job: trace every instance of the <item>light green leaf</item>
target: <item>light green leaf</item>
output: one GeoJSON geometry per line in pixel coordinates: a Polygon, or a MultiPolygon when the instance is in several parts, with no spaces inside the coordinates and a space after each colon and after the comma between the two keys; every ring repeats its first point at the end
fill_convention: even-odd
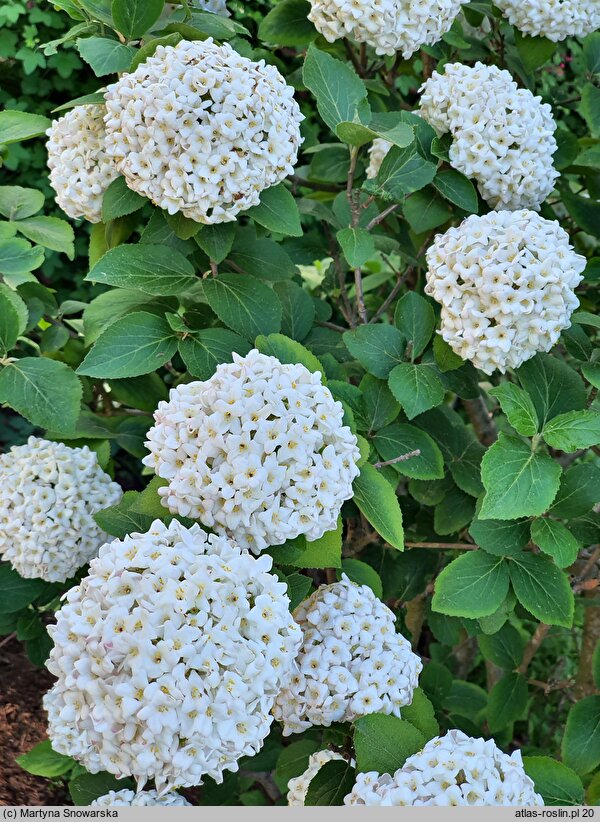
{"type": "Polygon", "coordinates": [[[581,780],[574,771],[555,759],[547,756],[527,756],[523,758],[523,763],[526,774],[535,782],[535,791],[541,794],[546,805],[551,806],[580,805],[584,804],[584,790],[581,780]]]}
{"type": "Polygon", "coordinates": [[[303,68],[303,82],[316,98],[319,114],[330,129],[335,132],[339,123],[360,121],[368,110],[367,99],[367,89],[362,81],[351,67],[311,44],[308,49],[303,68]]]}
{"type": "Polygon", "coordinates": [[[320,539],[308,542],[302,535],[294,540],[289,540],[281,546],[274,546],[267,551],[278,565],[288,565],[299,568],[341,568],[342,538],[342,524],[340,519],[335,530],[326,532],[320,539]]]}
{"type": "Polygon", "coordinates": [[[72,770],[75,765],[75,761],[70,757],[61,754],[54,751],[51,746],[50,740],[44,740],[27,753],[17,757],[15,761],[27,772],[39,776],[50,778],[57,777],[66,774],[72,770]]]}
{"type": "Polygon", "coordinates": [[[435,326],[435,316],[431,304],[424,298],[413,291],[409,291],[397,302],[394,318],[395,325],[401,332],[411,346],[411,358],[413,362],[425,349],[433,333],[435,326]]]}
{"type": "Polygon", "coordinates": [[[577,540],[565,526],[555,520],[544,518],[534,520],[531,525],[531,539],[542,551],[552,557],[560,568],[565,568],[573,564],[579,552],[580,546],[577,540]]]}
{"type": "MultiPolygon", "coordinates": [[[[0,273],[8,277],[18,277],[36,269],[44,262],[44,253],[43,248],[31,245],[28,241],[18,238],[9,239],[0,241],[0,273]]],[[[24,281],[30,278],[18,281],[17,285],[24,281]]]]}
{"type": "Polygon", "coordinates": [[[557,493],[560,484],[561,468],[550,456],[533,452],[530,446],[519,439],[501,433],[498,440],[488,450],[483,458],[481,466],[481,476],[486,492],[479,515],[480,519],[516,519],[529,516],[539,516],[549,509],[557,493]]]}
{"type": "Polygon", "coordinates": [[[104,194],[102,205],[102,220],[106,223],[112,220],[134,213],[143,207],[147,201],[147,199],[129,188],[124,177],[119,176],[109,185],[104,194]]]}
{"type": "Polygon", "coordinates": [[[272,43],[284,46],[304,46],[314,39],[317,33],[313,25],[308,19],[311,8],[308,0],[282,0],[266,15],[260,24],[258,34],[259,39],[263,42],[272,43]]]}
{"type": "Polygon", "coordinates": [[[153,297],[142,292],[124,289],[110,290],[93,299],[84,311],[83,316],[84,334],[86,347],[92,344],[104,330],[117,320],[129,313],[136,310],[143,310],[147,312],[162,315],[167,311],[177,310],[177,303],[175,298],[163,298],[153,297]]]}
{"type": "Polygon", "coordinates": [[[300,363],[313,373],[320,373],[324,378],[324,367],[315,355],[298,342],[287,337],[281,334],[271,334],[267,336],[259,335],[256,339],[256,347],[263,353],[275,357],[283,363],[292,364],[300,363]]]}
{"type": "Polygon", "coordinates": [[[597,412],[584,410],[569,412],[556,416],[545,425],[542,434],[545,441],[550,447],[568,452],[589,448],[600,443],[600,416],[597,412]]]}
{"type": "Polygon", "coordinates": [[[408,419],[412,419],[425,411],[442,403],[445,392],[441,380],[430,366],[424,364],[418,365],[411,363],[402,363],[394,368],[389,376],[389,387],[396,398],[401,404],[408,419]]]}
{"type": "Polygon", "coordinates": [[[442,195],[448,200],[456,205],[463,210],[469,213],[477,213],[478,209],[478,199],[476,190],[471,181],[465,176],[452,168],[438,172],[433,180],[433,184],[442,195]]]}
{"type": "Polygon", "coordinates": [[[424,734],[426,739],[430,739],[439,733],[439,727],[435,715],[434,707],[421,688],[416,688],[413,693],[413,698],[410,705],[403,706],[402,711],[402,718],[414,725],[420,732],[424,734]]]}
{"type": "Polygon", "coordinates": [[[4,356],[12,349],[23,330],[20,315],[14,303],[19,297],[4,284],[0,284],[0,355],[4,356]]]}
{"type": "Polygon", "coordinates": [[[93,267],[85,279],[89,281],[131,289],[136,289],[150,295],[159,296],[167,296],[179,294],[195,285],[196,281],[192,264],[180,253],[173,248],[150,244],[125,244],[108,250],[93,267]]]}
{"type": "Polygon", "coordinates": [[[23,234],[30,240],[35,243],[55,251],[65,253],[71,261],[74,256],[74,231],[70,224],[61,219],[48,216],[35,216],[24,219],[20,219],[17,225],[18,231],[23,234]]]}
{"type": "Polygon", "coordinates": [[[191,376],[195,377],[201,380],[208,380],[214,373],[218,364],[232,361],[232,353],[235,352],[243,356],[249,352],[251,346],[241,337],[228,329],[212,328],[193,333],[179,341],[179,352],[191,376]]]}
{"type": "Polygon", "coordinates": [[[83,60],[89,64],[97,77],[104,76],[113,73],[118,73],[129,69],[135,51],[133,47],[125,45],[115,40],[103,37],[89,37],[85,38],[79,38],[76,42],[77,49],[83,60]]]}
{"type": "Polygon", "coordinates": [[[534,617],[547,624],[571,627],[573,619],[574,605],[574,598],[568,578],[552,561],[542,555],[524,552],[509,559],[510,579],[515,593],[519,601],[534,617]]]}
{"type": "Polygon", "coordinates": [[[587,696],[571,707],[568,716],[561,750],[564,763],[579,774],[584,775],[595,769],[600,763],[600,695],[587,696]]]}
{"type": "Polygon", "coordinates": [[[363,772],[376,771],[380,773],[393,773],[404,765],[407,758],[422,749],[426,742],[426,737],[420,730],[408,721],[389,715],[374,713],[369,715],[360,717],[354,722],[354,742],[357,770],[363,772]]]}
{"type": "Polygon", "coordinates": [[[22,335],[26,330],[28,322],[28,310],[25,303],[18,293],[4,284],[0,284],[0,299],[5,306],[8,302],[16,315],[17,321],[17,337],[22,335]]]}
{"type": "Polygon", "coordinates": [[[0,186],[0,214],[6,217],[10,220],[19,220],[30,217],[41,209],[44,203],[44,195],[35,189],[25,188],[18,186],[0,186]]]}
{"type": "Polygon", "coordinates": [[[443,459],[441,451],[430,436],[425,432],[409,424],[392,424],[378,431],[373,438],[373,442],[383,461],[391,460],[399,456],[416,450],[420,450],[420,455],[401,462],[396,463],[392,466],[401,474],[416,479],[426,480],[439,479],[444,476],[443,459]]]}
{"type": "Polygon", "coordinates": [[[375,244],[369,232],[364,229],[358,228],[345,228],[337,232],[337,239],[342,249],[345,258],[351,268],[359,268],[375,254],[375,244]]]}
{"type": "Polygon", "coordinates": [[[504,675],[494,686],[489,696],[487,712],[488,725],[491,733],[499,732],[521,717],[527,705],[528,693],[527,683],[523,675],[515,672],[511,672],[504,675]]]}
{"type": "Polygon", "coordinates": [[[177,340],[165,318],[141,311],[126,315],[108,327],[100,336],[77,370],[79,374],[99,378],[118,378],[138,376],[154,371],[170,359],[177,349],[177,340]]]}
{"type": "Polygon", "coordinates": [[[536,409],[529,395],[521,388],[515,384],[507,382],[489,390],[489,394],[498,400],[512,427],[520,434],[530,437],[537,433],[539,425],[536,409]]]}
{"type": "Polygon", "coordinates": [[[79,416],[82,393],[81,383],[73,371],[64,363],[42,357],[28,357],[17,360],[0,370],[0,402],[8,405],[35,425],[64,434],[72,432],[79,416]]]}
{"type": "Polygon", "coordinates": [[[280,184],[263,190],[260,197],[260,204],[247,210],[245,214],[273,233],[289,236],[301,237],[303,233],[297,204],[294,198],[284,184],[280,184]]]}
{"type": "Polygon", "coordinates": [[[112,16],[116,28],[127,40],[139,39],[148,31],[161,15],[164,7],[164,0],[112,0],[112,16]]]}
{"type": "Polygon", "coordinates": [[[509,582],[508,569],[504,560],[480,550],[466,552],[446,566],[436,580],[435,591],[432,601],[432,610],[451,616],[459,616],[471,618],[484,617],[492,614],[500,607],[508,592],[509,582]]]}
{"type": "Polygon", "coordinates": [[[343,341],[350,354],[370,373],[377,377],[386,378],[395,366],[402,362],[403,357],[406,346],[406,342],[401,333],[393,326],[381,324],[373,325],[360,325],[357,329],[343,333],[343,341]]]}
{"type": "Polygon", "coordinates": [[[361,466],[361,474],[353,481],[354,501],[362,513],[383,539],[393,547],[401,551],[404,549],[404,535],[402,523],[402,513],[397,496],[387,480],[368,462],[361,466]]]}
{"type": "Polygon", "coordinates": [[[280,330],[282,313],[281,305],[273,289],[256,280],[247,277],[243,275],[226,273],[216,278],[205,280],[203,286],[206,298],[210,306],[224,324],[252,342],[260,334],[276,333],[280,330]]]}
{"type": "MultiPolygon", "coordinates": [[[[381,579],[375,570],[369,564],[357,559],[343,559],[341,571],[353,582],[359,585],[366,585],[372,590],[376,597],[381,598],[383,594],[383,588],[381,579]]],[[[338,571],[338,580],[342,574],[338,571]]]]}
{"type": "Polygon", "coordinates": [[[393,145],[403,148],[409,145],[414,140],[414,130],[412,126],[402,120],[402,112],[377,112],[371,118],[368,125],[357,122],[341,122],[335,130],[337,135],[342,141],[351,145],[360,146],[372,141],[376,138],[381,138],[393,145]]]}
{"type": "Polygon", "coordinates": [[[6,144],[22,141],[45,134],[46,130],[50,127],[51,121],[46,117],[21,111],[11,110],[5,110],[0,112],[0,144],[6,144]]]}

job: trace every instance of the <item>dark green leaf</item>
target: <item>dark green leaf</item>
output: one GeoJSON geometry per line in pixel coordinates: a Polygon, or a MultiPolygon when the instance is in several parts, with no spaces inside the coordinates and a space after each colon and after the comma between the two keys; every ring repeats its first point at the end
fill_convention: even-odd
{"type": "Polygon", "coordinates": [[[150,244],[125,244],[108,250],[93,267],[85,280],[123,288],[136,289],[153,296],[167,296],[179,294],[193,286],[196,282],[193,266],[182,254],[172,248],[150,244]]]}
{"type": "Polygon", "coordinates": [[[386,378],[395,366],[402,362],[406,344],[404,337],[397,329],[389,325],[377,324],[375,325],[361,325],[353,331],[348,331],[343,334],[343,341],[350,354],[370,373],[377,377],[386,378]]]}
{"type": "Polygon", "coordinates": [[[522,386],[529,395],[533,402],[541,425],[545,425],[547,421],[558,415],[571,410],[580,410],[585,407],[586,399],[586,393],[582,380],[575,371],[562,361],[548,354],[538,354],[536,357],[524,363],[518,370],[518,376],[522,386]]]}
{"type": "Polygon", "coordinates": [[[435,325],[435,317],[433,309],[430,303],[414,291],[409,291],[397,302],[394,318],[395,325],[401,332],[411,346],[411,357],[413,361],[423,352],[432,336],[435,325]]]}
{"type": "Polygon", "coordinates": [[[574,518],[582,516],[590,511],[600,500],[600,468],[591,462],[572,466],[563,475],[559,490],[551,510],[551,515],[563,518],[574,518]]]}
{"type": "Polygon", "coordinates": [[[337,760],[325,764],[310,781],[304,802],[305,806],[328,806],[343,805],[344,798],[353,788],[356,777],[354,768],[347,761],[337,760]]]}
{"type": "Polygon", "coordinates": [[[576,560],[580,547],[579,543],[565,526],[555,520],[545,518],[534,520],[531,525],[531,539],[542,551],[552,557],[561,569],[569,566],[576,560]]]}
{"type": "Polygon", "coordinates": [[[136,192],[131,190],[127,185],[124,177],[119,176],[109,185],[104,194],[102,205],[102,218],[105,223],[118,218],[135,212],[143,207],[147,200],[136,192]]]}
{"type": "Polygon", "coordinates": [[[525,756],[523,760],[524,769],[528,776],[534,781],[536,791],[542,795],[545,804],[551,806],[580,805],[584,803],[584,790],[580,779],[577,774],[565,765],[548,756],[525,756]]]}
{"type": "Polygon", "coordinates": [[[505,624],[498,632],[491,636],[479,635],[478,641],[483,657],[502,669],[509,671],[515,670],[521,663],[523,658],[524,644],[519,632],[509,624],[505,624]]]}
{"type": "Polygon", "coordinates": [[[316,31],[312,23],[307,19],[311,8],[308,0],[282,0],[266,15],[260,24],[258,34],[261,41],[286,46],[304,46],[316,37],[316,31]]]}
{"type": "Polygon", "coordinates": [[[222,274],[217,278],[206,280],[203,285],[206,298],[210,306],[223,323],[252,342],[258,334],[278,333],[281,325],[282,310],[281,305],[273,289],[257,281],[240,274],[222,274]]]}
{"type": "Polygon", "coordinates": [[[217,263],[221,263],[229,254],[232,248],[236,233],[236,223],[231,222],[218,224],[202,226],[201,230],[194,235],[195,241],[211,260],[217,263]]]}
{"type": "Polygon", "coordinates": [[[129,40],[141,38],[159,18],[163,10],[165,0],[112,0],[112,15],[116,29],[129,40]]]}
{"type": "Polygon", "coordinates": [[[337,232],[337,239],[342,249],[344,256],[350,267],[354,268],[358,268],[362,266],[375,254],[375,245],[372,237],[369,232],[364,229],[358,228],[346,228],[337,232]]]}
{"type": "Polygon", "coordinates": [[[523,553],[510,558],[509,563],[510,579],[515,593],[519,601],[534,617],[547,624],[571,627],[573,619],[574,599],[568,577],[552,561],[540,554],[523,553]]]}
{"type": "Polygon", "coordinates": [[[201,380],[208,380],[214,373],[218,364],[232,361],[232,353],[235,352],[243,356],[249,352],[250,346],[244,339],[230,330],[218,328],[213,328],[200,331],[188,336],[179,342],[179,351],[191,376],[195,377],[201,380]]]}
{"type": "Polygon", "coordinates": [[[280,301],[282,308],[282,319],[281,330],[286,336],[301,342],[309,333],[315,320],[315,303],[305,289],[293,282],[281,282],[275,284],[274,289],[280,301]]]}
{"type": "Polygon", "coordinates": [[[574,411],[556,416],[545,425],[542,433],[545,441],[550,447],[568,452],[573,452],[579,449],[586,449],[598,444],[600,440],[600,414],[595,411],[574,411]]]}
{"type": "Polygon", "coordinates": [[[527,705],[528,691],[527,682],[522,674],[513,672],[505,675],[495,684],[489,696],[487,716],[490,732],[495,733],[502,730],[521,717],[527,705]]]}
{"type": "Polygon", "coordinates": [[[89,64],[97,77],[101,77],[109,74],[122,72],[128,69],[135,54],[134,48],[109,38],[95,37],[79,38],[76,42],[77,48],[82,59],[89,64]]]}
{"type": "Polygon", "coordinates": [[[47,583],[40,579],[24,579],[7,563],[1,562],[0,567],[0,613],[5,614],[19,611],[31,603],[44,592],[47,583]]]}
{"type": "Polygon", "coordinates": [[[418,365],[410,363],[403,363],[394,367],[389,376],[389,386],[392,392],[403,408],[408,418],[412,419],[431,408],[443,402],[444,396],[444,388],[438,376],[430,366],[424,364],[418,365]]]}
{"type": "Polygon", "coordinates": [[[400,473],[406,476],[417,479],[433,479],[442,478],[444,474],[443,465],[443,457],[438,447],[428,434],[409,424],[392,424],[378,431],[373,438],[373,442],[383,461],[391,460],[401,455],[417,450],[421,452],[419,456],[412,457],[405,461],[395,463],[393,467],[400,473]]]}
{"type": "Polygon", "coordinates": [[[382,584],[381,580],[378,574],[369,564],[357,559],[343,559],[341,571],[338,575],[339,579],[343,573],[353,582],[359,585],[366,585],[372,590],[376,597],[381,598],[383,593],[382,584]]]}
{"type": "Polygon", "coordinates": [[[446,566],[437,579],[432,604],[433,610],[452,616],[475,618],[490,615],[499,608],[507,594],[509,583],[509,575],[506,563],[502,558],[494,557],[483,551],[469,551],[456,559],[446,566]]]}
{"type": "Polygon", "coordinates": [[[456,205],[461,209],[470,213],[477,213],[478,209],[478,200],[477,193],[475,188],[469,179],[459,172],[453,169],[448,169],[438,172],[433,180],[433,184],[445,198],[456,205]]]}
{"type": "Polygon", "coordinates": [[[409,722],[394,716],[376,713],[358,718],[354,723],[354,744],[356,755],[357,770],[361,772],[376,771],[380,773],[393,773],[404,765],[407,758],[422,749],[426,741],[426,737],[419,729],[409,722]]]}
{"type": "Polygon", "coordinates": [[[273,233],[299,237],[303,235],[297,203],[284,184],[280,184],[263,190],[260,196],[260,204],[247,210],[245,214],[273,233]]]}
{"type": "Polygon", "coordinates": [[[600,763],[600,695],[587,696],[571,707],[568,716],[561,750],[564,763],[578,774],[586,774],[598,767],[600,763]]]}

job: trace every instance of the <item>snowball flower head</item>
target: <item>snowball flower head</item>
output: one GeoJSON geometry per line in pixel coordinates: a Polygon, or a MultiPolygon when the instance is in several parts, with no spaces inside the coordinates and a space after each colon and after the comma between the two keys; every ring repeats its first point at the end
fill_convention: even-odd
{"type": "Polygon", "coordinates": [[[355,0],[351,4],[345,0],[310,0],[311,10],[308,17],[329,43],[347,37],[374,48],[377,54],[394,55],[398,50],[406,60],[423,45],[432,45],[439,41],[444,34],[449,31],[465,0],[355,0]]]}
{"type": "Polygon", "coordinates": [[[322,384],[319,373],[311,373],[303,364],[290,365],[254,350],[244,357],[233,354],[234,363],[220,364],[209,381],[184,384],[172,390],[169,401],[160,402],[146,445],[151,453],[142,461],[169,483],[159,489],[163,504],[173,513],[198,519],[219,533],[233,537],[238,544],[257,552],[303,534],[311,542],[336,527],[342,503],[352,496],[352,482],[359,472],[357,464],[360,455],[355,437],[343,422],[343,407],[322,384]]]}
{"type": "Polygon", "coordinates": [[[494,3],[504,14],[512,25],[529,36],[543,36],[555,42],[563,40],[570,36],[583,37],[600,28],[600,0],[498,0],[494,3]]]}
{"type": "Polygon", "coordinates": [[[332,722],[350,722],[358,717],[373,713],[393,714],[399,717],[401,707],[410,704],[422,665],[418,656],[413,653],[407,639],[395,632],[395,617],[391,610],[380,601],[369,587],[357,585],[343,575],[342,581],[320,588],[296,609],[294,616],[302,630],[302,644],[296,659],[294,671],[276,700],[274,711],[275,718],[284,724],[284,735],[301,732],[315,725],[330,726],[332,722]]]}
{"type": "Polygon", "coordinates": [[[23,578],[40,578],[50,582],[64,582],[97,554],[106,537],[93,518],[93,514],[119,501],[123,491],[98,465],[96,453],[87,447],[75,448],[31,436],[25,445],[12,447],[9,452],[0,455],[0,557],[9,562],[23,578]]]}
{"type": "Polygon", "coordinates": [[[191,803],[178,793],[172,792],[159,796],[155,790],[135,792],[127,789],[123,789],[118,791],[112,791],[92,801],[91,806],[103,807],[122,806],[191,806],[191,803]]]}
{"type": "Polygon", "coordinates": [[[182,41],[175,46],[159,46],[151,57],[106,90],[106,149],[131,188],[171,214],[178,212],[200,223],[209,224],[233,221],[240,212],[258,204],[261,192],[292,173],[301,139],[299,125],[303,118],[293,97],[293,91],[274,66],[242,57],[227,44],[219,45],[208,39],[204,41],[182,41]]]}
{"type": "Polygon", "coordinates": [[[104,120],[105,108],[99,105],[81,105],[73,108],[55,121],[47,131],[48,164],[50,171],[50,183],[56,194],[56,202],[67,215],[74,219],[83,217],[93,224],[102,221],[102,202],[105,191],[118,175],[115,165],[106,152],[104,120]]]}
{"type": "Polygon", "coordinates": [[[49,716],[49,734],[54,750],[74,757],[92,773],[106,770],[118,776],[133,775],[140,789],[152,778],[160,795],[173,786],[193,786],[206,774],[221,782],[224,770],[237,770],[239,758],[257,753],[269,731],[274,698],[289,675],[301,635],[289,611],[288,587],[270,572],[272,561],[267,554],[257,559],[222,536],[208,535],[196,524],[188,529],[175,520],[167,527],[157,519],[146,534],[134,534],[104,545],[81,584],[70,590],[50,632],[54,645],[47,667],[59,679],[43,700],[49,716]]]}
{"type": "Polygon", "coordinates": [[[516,368],[539,352],[548,352],[558,340],[562,331],[570,326],[570,316],[579,303],[574,290],[581,281],[586,262],[584,257],[577,254],[569,243],[569,236],[556,221],[547,221],[534,212],[524,210],[519,212],[499,211],[482,216],[472,215],[436,238],[426,255],[428,266],[426,292],[441,304],[441,335],[457,354],[488,374],[498,370],[504,373],[508,367],[516,368]]]}
{"type": "Polygon", "coordinates": [[[554,187],[554,181],[559,175],[553,166],[552,156],[558,147],[554,136],[556,127],[550,107],[526,89],[519,89],[508,71],[478,63],[473,67],[455,63],[446,65],[442,74],[435,71],[421,88],[420,114],[440,135],[449,132],[453,138],[449,153],[451,165],[467,176],[476,180],[481,195],[492,208],[514,210],[526,208],[537,210],[554,187]]]}
{"type": "Polygon", "coordinates": [[[322,750],[310,755],[308,767],[300,776],[290,779],[288,783],[288,806],[304,806],[309,787],[312,780],[323,766],[331,761],[340,760],[344,760],[343,756],[335,752],[328,750],[322,750]]]}
{"type": "Polygon", "coordinates": [[[460,730],[452,730],[442,737],[436,737],[427,743],[421,751],[408,758],[403,766],[393,776],[371,772],[358,774],[354,789],[345,798],[344,805],[403,806],[544,806],[543,798],[535,792],[534,782],[525,774],[520,752],[516,751],[510,756],[502,752],[492,740],[470,738],[460,730]]]}

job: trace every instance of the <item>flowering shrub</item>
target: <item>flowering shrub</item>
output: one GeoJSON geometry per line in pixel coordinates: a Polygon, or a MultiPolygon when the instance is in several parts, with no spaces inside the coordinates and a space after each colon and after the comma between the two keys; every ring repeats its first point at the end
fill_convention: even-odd
{"type": "Polygon", "coordinates": [[[525,804],[594,804],[600,801],[598,545],[600,541],[600,359],[598,353],[600,36],[596,3],[286,0],[145,0],[61,0],[55,7],[12,0],[2,4],[0,148],[0,416],[0,633],[10,650],[49,670],[55,682],[44,698],[49,737],[17,758],[24,770],[66,784],[75,804],[525,804]]]}

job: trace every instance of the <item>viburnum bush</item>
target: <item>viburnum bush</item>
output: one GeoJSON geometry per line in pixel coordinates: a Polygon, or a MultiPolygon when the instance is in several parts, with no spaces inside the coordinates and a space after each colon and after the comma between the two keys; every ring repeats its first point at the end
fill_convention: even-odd
{"type": "MultiPolygon", "coordinates": [[[[17,760],[29,772],[67,783],[75,804],[116,805],[563,805],[600,804],[600,350],[595,288],[600,278],[600,16],[599,2],[357,0],[181,0],[52,0],[42,21],[58,36],[46,45],[30,34],[26,82],[0,114],[0,155],[6,160],[0,192],[0,388],[4,447],[0,462],[0,633],[23,642],[23,653],[57,678],[46,695],[49,737],[17,760]],[[48,114],[48,76],[60,74],[58,105],[48,114]],[[79,70],[66,95],[64,65],[79,70]],[[34,78],[45,71],[37,99],[34,78]]],[[[14,28],[29,8],[13,0],[0,12],[14,28]]]]}

